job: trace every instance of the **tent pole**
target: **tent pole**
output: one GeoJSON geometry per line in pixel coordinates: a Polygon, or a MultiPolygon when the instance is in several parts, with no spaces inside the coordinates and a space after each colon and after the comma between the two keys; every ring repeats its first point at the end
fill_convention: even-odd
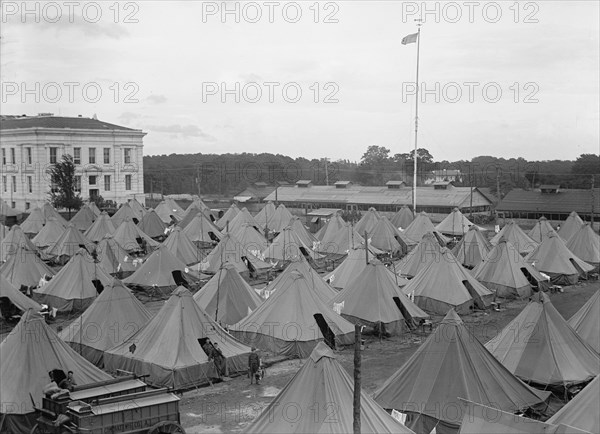
{"type": "Polygon", "coordinates": [[[353,406],[353,430],[354,434],[361,434],[361,421],[360,417],[361,403],[361,346],[362,341],[361,336],[361,325],[356,324],[355,327],[354,366],[354,383],[353,406]]]}

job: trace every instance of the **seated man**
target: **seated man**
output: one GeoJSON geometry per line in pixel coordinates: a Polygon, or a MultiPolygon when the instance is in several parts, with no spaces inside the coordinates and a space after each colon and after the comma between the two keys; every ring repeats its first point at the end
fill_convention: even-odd
{"type": "Polygon", "coordinates": [[[43,394],[47,396],[49,396],[55,393],[60,391],[60,389],[56,382],[54,378],[54,371],[49,371],[50,383],[43,387],[43,394]]]}
{"type": "Polygon", "coordinates": [[[68,371],[67,377],[60,382],[59,387],[62,389],[66,389],[70,391],[73,391],[75,386],[77,385],[73,377],[73,371],[68,371]]]}

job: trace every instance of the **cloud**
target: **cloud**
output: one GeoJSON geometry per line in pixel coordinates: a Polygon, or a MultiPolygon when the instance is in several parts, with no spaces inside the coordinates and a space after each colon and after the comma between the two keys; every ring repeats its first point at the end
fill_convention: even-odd
{"type": "Polygon", "coordinates": [[[154,132],[174,134],[180,135],[184,137],[199,137],[207,141],[216,141],[217,139],[211,135],[205,132],[196,125],[187,125],[174,124],[170,125],[150,125],[146,127],[149,130],[154,132]]]}
{"type": "Polygon", "coordinates": [[[148,102],[155,104],[161,104],[166,102],[167,100],[167,98],[163,95],[151,95],[147,98],[148,102]]]}
{"type": "Polygon", "coordinates": [[[141,117],[139,114],[131,112],[124,112],[117,118],[121,121],[125,123],[129,123],[132,121],[141,117]]]}

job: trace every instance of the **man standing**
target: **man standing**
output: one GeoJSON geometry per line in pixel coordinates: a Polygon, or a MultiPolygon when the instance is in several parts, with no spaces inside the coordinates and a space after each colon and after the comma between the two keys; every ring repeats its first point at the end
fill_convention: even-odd
{"type": "Polygon", "coordinates": [[[256,375],[259,369],[260,365],[260,359],[255,347],[252,347],[251,352],[248,358],[248,363],[249,373],[251,381],[252,385],[254,380],[256,376],[256,384],[259,385],[259,380],[256,375]]]}

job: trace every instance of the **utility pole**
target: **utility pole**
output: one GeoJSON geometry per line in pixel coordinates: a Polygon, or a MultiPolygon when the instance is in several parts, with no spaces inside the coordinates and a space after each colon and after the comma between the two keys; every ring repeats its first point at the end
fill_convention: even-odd
{"type": "Polygon", "coordinates": [[[470,163],[469,168],[469,174],[470,194],[470,218],[472,221],[473,215],[473,192],[472,173],[472,166],[470,163]]]}
{"type": "Polygon", "coordinates": [[[501,200],[500,183],[500,169],[497,165],[496,183],[497,194],[498,200],[499,201],[501,200]]]}
{"type": "Polygon", "coordinates": [[[326,185],[329,186],[328,169],[328,160],[329,159],[325,158],[325,169],[326,181],[326,185]]]}
{"type": "Polygon", "coordinates": [[[591,176],[591,223],[592,231],[594,228],[594,209],[595,195],[594,188],[595,182],[595,178],[593,174],[591,176]]]}
{"type": "Polygon", "coordinates": [[[200,167],[198,164],[197,169],[197,174],[196,181],[198,193],[198,197],[200,198],[201,191],[200,174],[200,167]]]}
{"type": "Polygon", "coordinates": [[[362,345],[361,330],[362,326],[356,323],[355,328],[354,374],[353,407],[353,434],[361,434],[361,421],[360,417],[361,409],[361,343],[362,345]]]}

